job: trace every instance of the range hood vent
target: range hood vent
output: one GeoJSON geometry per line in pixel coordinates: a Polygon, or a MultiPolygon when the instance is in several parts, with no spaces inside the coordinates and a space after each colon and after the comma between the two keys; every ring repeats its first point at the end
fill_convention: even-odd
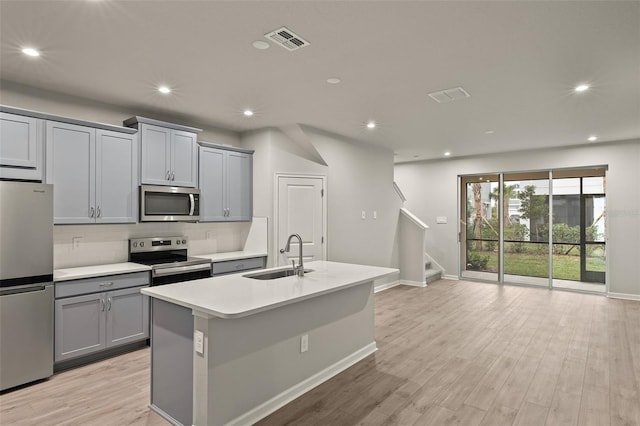
{"type": "Polygon", "coordinates": [[[453,88],[431,93],[427,94],[438,103],[444,103],[458,100],[470,97],[470,95],[461,87],[453,88]]]}
{"type": "Polygon", "coordinates": [[[290,30],[285,27],[282,27],[264,35],[266,38],[272,41],[290,51],[293,51],[309,45],[310,43],[290,30]]]}

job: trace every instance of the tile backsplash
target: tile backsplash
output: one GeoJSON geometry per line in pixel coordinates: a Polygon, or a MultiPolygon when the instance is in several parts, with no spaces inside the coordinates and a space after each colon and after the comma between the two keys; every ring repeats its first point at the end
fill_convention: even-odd
{"type": "Polygon", "coordinates": [[[189,237],[189,255],[194,255],[242,250],[251,226],[251,222],[201,223],[161,223],[116,224],[104,225],[54,225],[54,269],[124,262],[128,261],[128,239],[133,238],[150,237],[185,236],[189,237]]]}

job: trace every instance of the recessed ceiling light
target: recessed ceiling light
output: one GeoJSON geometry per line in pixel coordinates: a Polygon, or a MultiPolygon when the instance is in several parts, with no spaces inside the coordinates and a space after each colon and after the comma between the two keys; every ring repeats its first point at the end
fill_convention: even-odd
{"type": "Polygon", "coordinates": [[[483,178],[484,177],[479,177],[479,181],[480,179],[482,182],[483,178]]]}
{"type": "Polygon", "coordinates": [[[250,117],[254,115],[254,112],[252,110],[248,109],[247,109],[243,111],[243,114],[248,117],[250,117]]]}
{"type": "Polygon", "coordinates": [[[160,86],[158,89],[159,92],[163,94],[167,94],[171,93],[171,89],[169,87],[165,86],[160,86]]]}
{"type": "Polygon", "coordinates": [[[587,84],[579,84],[581,85],[577,85],[574,89],[575,92],[582,92],[586,91],[591,87],[587,84]]]}
{"type": "Polygon", "coordinates": [[[373,121],[371,121],[367,123],[366,127],[369,129],[374,129],[376,127],[376,123],[373,121]]]}
{"type": "Polygon", "coordinates": [[[487,134],[493,134],[496,132],[493,130],[488,130],[483,133],[487,134]]]}
{"type": "Polygon", "coordinates": [[[444,156],[450,156],[451,154],[452,153],[448,151],[444,153],[444,156]]]}
{"type": "Polygon", "coordinates": [[[40,56],[40,52],[37,50],[33,48],[23,48],[22,51],[22,53],[28,56],[34,57],[38,57],[40,56]]]}
{"type": "Polygon", "coordinates": [[[590,136],[589,138],[588,136],[588,141],[593,142],[597,140],[598,139],[597,136],[590,136]]]}
{"type": "Polygon", "coordinates": [[[327,79],[327,83],[332,84],[339,84],[341,81],[341,79],[336,77],[332,77],[334,78],[329,78],[327,79]]]}
{"type": "Polygon", "coordinates": [[[259,40],[252,42],[252,46],[257,49],[262,50],[268,49],[270,48],[270,44],[268,42],[260,40],[259,40]]]}

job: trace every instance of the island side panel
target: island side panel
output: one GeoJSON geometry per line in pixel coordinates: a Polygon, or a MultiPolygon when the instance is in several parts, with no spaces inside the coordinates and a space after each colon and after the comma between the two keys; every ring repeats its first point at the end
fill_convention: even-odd
{"type": "MultiPolygon", "coordinates": [[[[375,350],[374,309],[373,282],[363,284],[241,318],[231,319],[214,318],[206,319],[196,317],[196,329],[205,332],[207,351],[203,359],[208,367],[206,374],[206,392],[197,392],[194,401],[195,425],[251,424],[298,396],[300,392],[309,390],[305,380],[342,361],[335,370],[328,373],[322,380],[327,379],[375,350]],[[309,335],[309,351],[301,353],[301,337],[304,333],[309,335]]],[[[202,389],[197,383],[203,372],[196,372],[196,389],[202,389]]]]}
{"type": "Polygon", "coordinates": [[[151,361],[151,408],[173,424],[191,425],[193,416],[193,337],[194,323],[191,309],[186,308],[154,298],[152,298],[151,361]]]}

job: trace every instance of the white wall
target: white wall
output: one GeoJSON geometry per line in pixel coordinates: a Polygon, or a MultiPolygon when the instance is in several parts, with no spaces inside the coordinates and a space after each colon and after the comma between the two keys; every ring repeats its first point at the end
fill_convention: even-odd
{"type": "MultiPolygon", "coordinates": [[[[218,252],[241,250],[249,230],[250,223],[143,223],[143,224],[101,225],[54,225],[54,269],[78,266],[122,262],[126,261],[128,256],[128,239],[140,237],[186,235],[190,240],[190,254],[194,255],[218,252]],[[73,249],[71,240],[75,237],[80,237],[80,247],[73,249]],[[206,240],[206,231],[211,231],[212,239],[206,240]]],[[[122,107],[46,91],[2,81],[0,85],[0,104],[68,117],[121,126],[124,120],[135,115],[146,116],[188,126],[203,128],[203,132],[199,134],[199,140],[228,145],[238,146],[240,142],[239,134],[227,130],[201,126],[179,115],[150,113],[145,113],[134,106],[122,107]]]]}
{"type": "Polygon", "coordinates": [[[447,274],[457,275],[459,270],[458,224],[458,175],[515,171],[541,170],[599,165],[608,165],[607,182],[607,226],[608,230],[607,251],[609,266],[607,279],[610,293],[616,293],[640,296],[640,140],[603,143],[577,147],[498,154],[477,157],[399,164],[395,168],[395,179],[407,199],[405,206],[430,226],[427,236],[427,252],[445,268],[447,274]],[[436,216],[447,216],[448,224],[436,224],[436,216]]]}
{"type": "MultiPolygon", "coordinates": [[[[325,165],[313,160],[305,150],[278,129],[267,129],[242,135],[242,147],[255,149],[254,162],[254,216],[269,216],[269,240],[273,242],[274,174],[281,173],[317,174],[327,176],[328,224],[327,242],[328,246],[328,260],[382,266],[393,266],[398,264],[393,252],[399,210],[401,203],[393,188],[393,155],[392,151],[372,145],[350,140],[303,126],[307,140],[323,158],[325,165]],[[366,210],[367,220],[361,220],[361,210],[366,210]],[[377,220],[372,219],[373,209],[377,212],[377,220]]],[[[274,253],[270,243],[270,261],[273,265],[274,253]]]]}

